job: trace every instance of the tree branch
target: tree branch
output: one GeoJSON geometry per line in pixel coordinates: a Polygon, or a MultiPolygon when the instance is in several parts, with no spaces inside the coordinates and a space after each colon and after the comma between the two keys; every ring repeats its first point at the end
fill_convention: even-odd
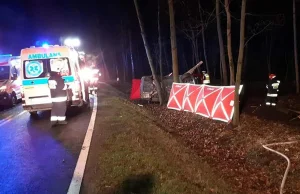
{"type": "Polygon", "coordinates": [[[247,40],[244,46],[245,47],[246,47],[248,43],[252,38],[261,33],[265,30],[268,29],[266,28],[272,24],[272,22],[270,22],[270,23],[263,28],[263,29],[256,33],[253,33],[251,37],[247,40]]]}

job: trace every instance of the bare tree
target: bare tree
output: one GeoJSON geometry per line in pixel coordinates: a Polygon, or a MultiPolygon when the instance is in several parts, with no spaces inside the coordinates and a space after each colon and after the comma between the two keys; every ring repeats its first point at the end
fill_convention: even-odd
{"type": "Polygon", "coordinates": [[[192,18],[188,18],[190,19],[186,21],[182,24],[182,30],[181,30],[189,41],[191,42],[192,53],[193,59],[193,64],[195,64],[200,60],[199,53],[198,42],[198,38],[201,33],[202,29],[201,25],[199,25],[199,21],[196,20],[192,18]]]}
{"type": "Polygon", "coordinates": [[[125,83],[127,76],[127,72],[129,68],[127,67],[129,66],[128,61],[128,46],[127,31],[124,29],[126,29],[125,25],[122,20],[121,23],[121,27],[119,28],[121,28],[120,32],[121,32],[120,36],[121,40],[120,39],[121,43],[121,53],[123,65],[122,64],[123,70],[123,80],[125,83]]]}
{"type": "MultiPolygon", "coordinates": [[[[270,74],[272,70],[271,66],[272,50],[273,46],[272,42],[273,44],[273,40],[272,31],[270,34],[269,49],[269,51],[267,57],[268,74],[270,74]]],[[[267,42],[268,44],[268,36],[266,36],[267,42]]]]}
{"type": "Polygon", "coordinates": [[[293,22],[294,38],[294,57],[295,67],[296,83],[296,92],[298,95],[299,91],[299,75],[298,62],[297,39],[297,35],[296,18],[296,4],[295,0],[293,0],[293,22]]]}
{"type": "Polygon", "coordinates": [[[105,73],[105,77],[108,79],[110,79],[110,75],[109,71],[107,67],[107,64],[105,59],[104,52],[102,49],[100,49],[99,56],[100,63],[103,64],[104,71],[105,73]]]}
{"type": "Polygon", "coordinates": [[[232,47],[231,30],[231,15],[229,6],[230,4],[229,0],[225,0],[225,7],[227,19],[227,47],[229,63],[230,75],[230,85],[234,85],[234,74],[235,76],[234,69],[234,64],[232,52],[232,47]]]}
{"type": "MultiPolygon", "coordinates": [[[[158,0],[158,13],[157,11],[158,17],[157,15],[158,19],[157,17],[158,23],[158,37],[159,53],[159,60],[160,78],[162,84],[163,82],[163,71],[162,56],[162,43],[161,36],[160,21],[160,0],[158,0]]],[[[164,88],[163,86],[162,88],[164,88]]]]}
{"type": "Polygon", "coordinates": [[[162,46],[163,46],[164,60],[166,62],[164,62],[167,68],[167,71],[170,71],[171,73],[172,69],[170,63],[169,56],[167,50],[166,43],[164,42],[162,46]]]}
{"type": "Polygon", "coordinates": [[[96,62],[97,60],[100,61],[100,65],[103,70],[104,74],[104,76],[106,79],[110,79],[110,74],[105,60],[104,53],[102,46],[100,42],[101,42],[100,38],[101,34],[99,29],[101,29],[100,26],[100,20],[97,16],[95,19],[95,34],[96,40],[95,44],[97,45],[97,57],[95,58],[96,62]]]}
{"type": "MultiPolygon", "coordinates": [[[[161,86],[158,80],[154,66],[153,61],[150,50],[147,40],[146,35],[144,28],[144,25],[141,16],[140,11],[137,0],[134,0],[135,9],[136,9],[137,16],[140,26],[141,34],[144,44],[144,45],[146,52],[150,68],[152,73],[153,79],[155,84],[159,99],[161,106],[163,103],[163,97],[162,93],[161,86]]],[[[178,69],[178,66],[177,67],[178,69]]]]}
{"type": "Polygon", "coordinates": [[[187,8],[188,18],[188,20],[183,22],[182,23],[181,31],[183,32],[185,36],[191,43],[193,60],[193,64],[198,63],[201,57],[201,53],[199,52],[199,48],[198,44],[199,42],[198,38],[201,33],[203,51],[205,63],[206,63],[206,69],[208,73],[210,72],[208,62],[207,51],[206,46],[205,31],[210,23],[216,18],[211,16],[215,15],[214,14],[215,10],[214,9],[211,13],[207,13],[203,10],[201,6],[200,1],[198,1],[199,16],[200,20],[199,20],[197,16],[193,16],[188,5],[185,1],[182,1],[181,4],[187,8]]]}
{"type": "Polygon", "coordinates": [[[216,0],[216,11],[217,25],[218,37],[219,41],[220,57],[221,64],[222,70],[222,76],[223,80],[222,81],[224,85],[226,85],[228,84],[227,71],[225,55],[224,49],[224,45],[223,41],[221,25],[220,16],[220,5],[219,0],[216,0]]]}
{"type": "Polygon", "coordinates": [[[133,58],[132,45],[131,31],[129,31],[129,41],[130,55],[131,65],[132,75],[132,79],[136,78],[135,77],[135,70],[133,58]]]}
{"type": "Polygon", "coordinates": [[[270,50],[269,51],[267,55],[267,63],[268,73],[271,73],[272,68],[271,67],[271,57],[273,45],[273,41],[272,28],[278,26],[283,26],[284,24],[284,15],[282,14],[266,14],[268,15],[254,14],[248,13],[245,15],[250,16],[259,17],[262,19],[261,20],[257,22],[252,26],[248,26],[249,32],[247,33],[251,34],[247,40],[245,42],[245,46],[246,48],[248,44],[251,39],[267,30],[270,31],[270,40],[268,40],[268,33],[266,36],[266,49],[270,50]]]}
{"type": "MultiPolygon", "coordinates": [[[[209,68],[207,55],[206,48],[205,30],[207,28],[208,22],[204,22],[203,16],[203,12],[201,7],[200,0],[198,2],[199,10],[200,18],[202,26],[201,35],[202,33],[202,42],[204,55],[206,68],[207,73],[210,74],[210,72],[209,68]]],[[[211,13],[210,17],[212,15],[211,13]]]]}
{"type": "Polygon", "coordinates": [[[235,87],[234,106],[234,112],[233,125],[237,126],[238,125],[240,124],[240,113],[239,107],[240,109],[239,102],[239,93],[241,81],[241,75],[243,63],[244,56],[245,40],[245,25],[246,7],[246,0],[242,0],[241,12],[240,29],[240,37],[239,52],[237,68],[236,79],[235,87]]]}
{"type": "Polygon", "coordinates": [[[179,81],[178,61],[177,47],[176,38],[175,20],[174,15],[174,13],[173,0],[168,0],[169,9],[170,23],[170,27],[171,41],[172,59],[173,69],[173,81],[178,83],[179,81]]]}

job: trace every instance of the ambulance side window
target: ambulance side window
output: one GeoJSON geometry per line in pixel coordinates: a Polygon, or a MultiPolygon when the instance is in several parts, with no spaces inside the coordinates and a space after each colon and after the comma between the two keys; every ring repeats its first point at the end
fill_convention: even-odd
{"type": "Polygon", "coordinates": [[[70,70],[69,60],[66,58],[53,58],[55,59],[50,59],[50,66],[51,72],[54,72],[58,70],[58,68],[61,72],[62,77],[63,76],[67,76],[71,74],[71,68],[70,70]]]}
{"type": "Polygon", "coordinates": [[[16,80],[18,78],[19,74],[19,73],[15,67],[13,67],[15,66],[11,67],[11,76],[13,80],[16,80]]]}

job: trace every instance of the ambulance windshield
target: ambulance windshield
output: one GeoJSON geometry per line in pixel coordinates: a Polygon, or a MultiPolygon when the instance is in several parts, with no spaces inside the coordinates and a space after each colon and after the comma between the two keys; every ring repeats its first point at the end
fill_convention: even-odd
{"type": "Polygon", "coordinates": [[[7,80],[9,79],[10,75],[10,70],[9,66],[0,66],[0,81],[7,80]]]}

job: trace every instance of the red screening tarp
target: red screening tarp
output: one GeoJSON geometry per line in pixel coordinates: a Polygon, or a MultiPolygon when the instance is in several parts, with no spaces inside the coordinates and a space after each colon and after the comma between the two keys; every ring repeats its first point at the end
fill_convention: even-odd
{"type": "MultiPolygon", "coordinates": [[[[230,122],[233,116],[234,94],[235,86],[221,86],[199,85],[183,83],[173,83],[167,107],[170,109],[178,110],[182,110],[195,113],[211,119],[218,120],[226,122],[230,122]]],[[[241,93],[242,86],[240,86],[240,91],[241,93]]]]}
{"type": "Polygon", "coordinates": [[[132,82],[132,86],[130,98],[132,100],[140,99],[140,88],[141,80],[139,79],[133,79],[132,82]]]}

